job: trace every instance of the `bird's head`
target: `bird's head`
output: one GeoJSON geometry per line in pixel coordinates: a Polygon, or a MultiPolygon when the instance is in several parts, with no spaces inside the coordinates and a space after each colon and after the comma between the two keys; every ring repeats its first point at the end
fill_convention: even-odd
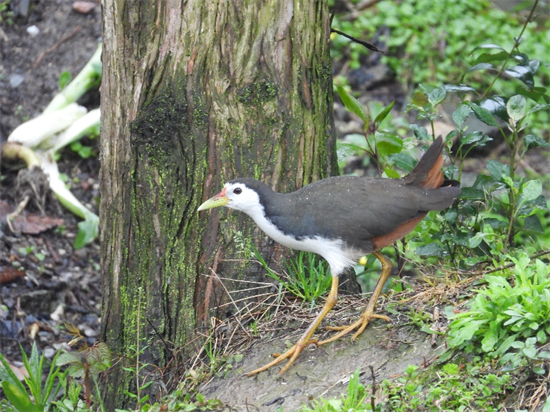
{"type": "Polygon", "coordinates": [[[260,201],[258,193],[243,182],[233,181],[225,184],[225,185],[222,191],[213,197],[204,202],[198,209],[198,211],[210,209],[223,206],[242,211],[249,214],[260,205],[260,201]]]}

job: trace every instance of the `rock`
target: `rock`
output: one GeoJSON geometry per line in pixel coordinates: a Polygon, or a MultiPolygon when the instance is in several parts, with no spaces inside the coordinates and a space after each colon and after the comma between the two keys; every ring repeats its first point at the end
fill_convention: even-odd
{"type": "Polygon", "coordinates": [[[55,310],[50,314],[50,318],[55,321],[61,321],[64,317],[64,309],[63,304],[59,304],[55,310]]]}
{"type": "Polygon", "coordinates": [[[11,76],[10,74],[9,80],[10,86],[15,89],[16,88],[23,83],[24,79],[25,79],[23,75],[17,74],[12,74],[11,76]]]}
{"type": "Polygon", "coordinates": [[[37,36],[40,32],[39,28],[35,25],[33,25],[28,27],[27,26],[26,32],[32,37],[33,37],[37,36]]]}
{"type": "Polygon", "coordinates": [[[72,9],[76,12],[82,14],[88,14],[92,12],[95,8],[97,4],[93,2],[89,1],[75,1],[72,5],[72,9]]]}
{"type": "Polygon", "coordinates": [[[43,354],[44,352],[44,356],[49,359],[53,358],[57,352],[55,349],[51,348],[45,348],[43,354]]]}

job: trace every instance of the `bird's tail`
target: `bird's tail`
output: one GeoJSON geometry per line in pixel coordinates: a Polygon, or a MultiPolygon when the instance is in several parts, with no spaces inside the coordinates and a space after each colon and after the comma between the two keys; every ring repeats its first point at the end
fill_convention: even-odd
{"type": "Polygon", "coordinates": [[[406,184],[418,185],[428,189],[433,189],[441,187],[445,181],[442,171],[443,160],[442,151],[444,143],[442,138],[440,135],[428,149],[417,164],[415,168],[404,178],[406,184]]]}

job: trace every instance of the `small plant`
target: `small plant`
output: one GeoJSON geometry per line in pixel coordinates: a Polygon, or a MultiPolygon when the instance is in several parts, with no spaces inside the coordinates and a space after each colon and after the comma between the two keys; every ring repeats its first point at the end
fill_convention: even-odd
{"type": "Polygon", "coordinates": [[[384,171],[388,177],[396,178],[400,177],[398,173],[390,167],[394,164],[394,159],[393,155],[400,153],[403,149],[403,141],[398,135],[392,132],[382,129],[382,125],[392,110],[394,103],[390,103],[388,106],[381,108],[377,114],[373,115],[369,106],[364,106],[354,97],[349,93],[343,87],[337,86],[337,90],[343,103],[348,110],[358,116],[363,122],[363,131],[364,135],[362,141],[357,143],[339,143],[339,149],[341,153],[358,152],[366,154],[372,158],[376,163],[380,174],[384,171]]]}
{"type": "Polygon", "coordinates": [[[210,369],[209,373],[212,374],[216,372],[225,361],[220,349],[216,344],[216,342],[213,336],[209,336],[206,341],[203,345],[204,350],[208,358],[208,365],[210,369]]]}
{"type": "Polygon", "coordinates": [[[65,324],[68,333],[72,335],[73,339],[69,343],[70,347],[76,345],[80,342],[84,342],[84,346],[76,352],[66,352],[60,355],[57,359],[57,366],[67,366],[66,373],[70,378],[82,379],[82,385],[76,385],[71,381],[66,387],[66,391],[69,396],[56,405],[63,407],[78,406],[79,404],[78,397],[83,386],[84,390],[84,397],[88,411],[92,404],[92,391],[95,391],[95,399],[103,410],[99,388],[97,379],[100,373],[108,369],[111,365],[111,355],[109,347],[104,343],[98,342],[90,347],[86,343],[78,328],[69,324],[65,324]]]}
{"type": "Polygon", "coordinates": [[[321,259],[315,254],[306,252],[299,252],[296,256],[294,260],[285,260],[283,263],[286,268],[286,275],[281,275],[271,269],[264,260],[259,251],[255,250],[255,254],[258,261],[267,270],[267,275],[281,284],[286,289],[294,295],[313,305],[319,297],[325,295],[330,290],[332,279],[329,269],[325,261],[321,259]]]}
{"type": "Polygon", "coordinates": [[[499,358],[502,363],[512,361],[513,367],[518,365],[517,349],[521,349],[528,358],[535,357],[534,348],[528,349],[527,340],[532,337],[540,344],[546,343],[550,335],[550,268],[540,260],[536,260],[533,265],[527,255],[517,259],[509,258],[515,263],[513,283],[505,277],[510,274],[504,271],[501,276],[485,276],[487,287],[478,291],[467,312],[448,315],[452,321],[446,334],[449,347],[463,349],[468,352],[485,353],[495,358],[499,358]]]}
{"type": "Polygon", "coordinates": [[[58,83],[61,89],[63,89],[71,82],[72,78],[71,74],[69,71],[65,71],[61,73],[58,80],[58,83]]]}
{"type": "Polygon", "coordinates": [[[146,412],[182,411],[215,411],[224,409],[224,405],[219,399],[206,399],[200,392],[193,395],[189,393],[183,388],[179,388],[179,389],[168,395],[160,401],[152,405],[144,405],[139,411],[146,412]]]}
{"type": "Polygon", "coordinates": [[[432,316],[428,313],[420,309],[414,309],[412,307],[407,316],[410,320],[409,323],[415,326],[424,331],[431,332],[429,326],[433,321],[432,316]]]}
{"type": "MultiPolygon", "coordinates": [[[[486,166],[488,173],[479,175],[471,187],[462,187],[459,207],[442,212],[444,229],[430,227],[434,222],[428,219],[420,224],[418,233],[423,233],[422,244],[416,250],[416,255],[423,256],[451,257],[455,265],[464,269],[497,256],[504,256],[508,250],[521,241],[535,245],[550,241],[545,233],[540,218],[549,207],[542,193],[542,183],[540,178],[530,180],[518,175],[516,168],[528,150],[538,147],[550,147],[544,139],[525,130],[528,123],[537,114],[548,110],[550,98],[545,88],[536,86],[534,80],[540,66],[539,62],[520,52],[518,37],[514,48],[508,52],[495,44],[480,45],[474,51],[498,51],[479,55],[469,73],[481,70],[494,69],[493,64],[500,63],[499,73],[514,73],[511,95],[489,95],[494,83],[490,84],[478,101],[463,99],[451,116],[456,128],[445,139],[458,141],[457,155],[446,172],[447,177],[461,179],[464,158],[472,148],[484,146],[491,139],[478,130],[469,130],[467,118],[472,118],[498,130],[509,151],[507,163],[488,159],[486,166]],[[440,242],[430,242],[428,237],[440,242]]],[[[428,121],[432,136],[435,130],[436,107],[444,101],[449,93],[457,93],[461,97],[476,90],[466,85],[446,85],[435,88],[421,86],[409,108],[416,110],[421,118],[428,121]]],[[[426,139],[430,135],[427,129],[414,126],[413,131],[418,139],[426,139]]]]}
{"type": "Polygon", "coordinates": [[[311,407],[304,406],[299,412],[329,412],[352,411],[360,412],[364,411],[371,410],[370,404],[366,404],[368,394],[364,385],[361,384],[359,370],[356,370],[350,379],[347,389],[347,393],[339,399],[326,400],[321,398],[320,400],[314,401],[313,406],[311,407]]]}
{"type": "Polygon", "coordinates": [[[464,364],[448,363],[441,365],[434,365],[431,369],[421,370],[413,365],[409,366],[401,377],[395,381],[385,380],[381,384],[383,396],[387,397],[387,402],[378,404],[376,410],[383,411],[409,412],[418,411],[498,411],[503,405],[507,392],[513,389],[510,375],[505,373],[498,374],[491,372],[490,364],[478,357],[464,364]]]}
{"type": "Polygon", "coordinates": [[[79,384],[73,379],[65,379],[65,393],[62,399],[58,401],[53,402],[56,408],[61,412],[89,412],[90,410],[82,400],[80,397],[82,390],[83,386],[79,384]]]}
{"type": "Polygon", "coordinates": [[[151,365],[148,363],[142,363],[139,359],[142,354],[146,351],[147,347],[136,347],[132,346],[129,348],[129,352],[133,352],[136,359],[135,366],[123,367],[123,369],[134,374],[136,382],[136,394],[127,390],[124,390],[124,394],[135,401],[139,407],[146,405],[149,400],[149,394],[142,395],[147,388],[153,384],[153,380],[147,380],[147,378],[143,376],[143,372],[146,372],[151,365]]]}
{"type": "Polygon", "coordinates": [[[80,141],[77,141],[70,144],[70,148],[75,152],[83,159],[87,159],[95,155],[95,154],[92,147],[83,145],[80,141]]]}
{"type": "Polygon", "coordinates": [[[52,405],[52,401],[57,395],[61,387],[61,383],[65,382],[65,374],[60,372],[60,368],[57,364],[59,353],[54,357],[43,385],[42,377],[45,366],[45,357],[43,353],[39,358],[36,343],[33,343],[30,359],[21,347],[21,352],[24,365],[28,375],[25,379],[28,391],[14,373],[5,358],[0,353],[0,376],[1,386],[7,399],[0,401],[4,411],[31,412],[45,412],[49,411],[52,405]]]}
{"type": "Polygon", "coordinates": [[[11,0],[4,0],[0,1],[0,25],[4,23],[5,23],[10,26],[13,25],[13,21],[14,13],[11,9],[10,4],[11,0]]]}
{"type": "MultiPolygon", "coordinates": [[[[357,38],[379,38],[379,46],[388,52],[380,58],[382,63],[388,65],[396,74],[397,79],[406,85],[414,86],[421,83],[429,83],[458,82],[464,71],[467,70],[471,44],[481,44],[490,39],[492,44],[505,44],[514,41],[510,37],[510,33],[519,33],[522,28],[522,20],[514,13],[503,11],[487,0],[472,2],[452,1],[427,2],[411,0],[381,1],[371,8],[367,8],[361,13],[353,12],[347,15],[337,13],[333,21],[333,26],[357,38]]],[[[359,69],[364,63],[363,58],[367,51],[360,45],[350,41],[341,36],[334,36],[331,53],[335,59],[345,59],[352,69],[359,69]]],[[[526,41],[522,48],[523,53],[543,55],[548,43],[547,33],[550,22],[546,19],[535,21],[525,32],[526,41]]],[[[475,76],[473,87],[478,88],[491,82],[479,74],[475,76]]]]}

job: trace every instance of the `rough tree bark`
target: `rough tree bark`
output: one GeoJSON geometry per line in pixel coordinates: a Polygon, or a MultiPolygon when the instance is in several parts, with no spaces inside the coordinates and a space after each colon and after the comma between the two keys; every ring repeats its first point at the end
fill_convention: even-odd
{"type": "MultiPolygon", "coordinates": [[[[326,0],[251,0],[127,1],[103,0],[103,56],[101,168],[101,243],[103,283],[103,318],[102,337],[116,355],[135,361],[135,351],[142,352],[139,359],[173,372],[182,349],[193,337],[197,324],[208,322],[212,309],[225,299],[219,283],[208,277],[211,269],[227,278],[250,278],[250,266],[227,261],[236,253],[235,236],[239,231],[246,239],[257,229],[241,214],[221,212],[198,214],[195,210],[205,198],[218,192],[225,180],[240,176],[258,177],[280,191],[291,190],[336,172],[332,112],[332,84],[329,54],[329,14],[326,0]]],[[[135,393],[135,375],[124,371],[119,365],[108,373],[104,394],[107,410],[127,406],[130,401],[123,393],[124,389],[135,393]]],[[[258,247],[269,245],[261,236],[258,247]]],[[[158,372],[149,376],[161,379],[158,372]]]]}

